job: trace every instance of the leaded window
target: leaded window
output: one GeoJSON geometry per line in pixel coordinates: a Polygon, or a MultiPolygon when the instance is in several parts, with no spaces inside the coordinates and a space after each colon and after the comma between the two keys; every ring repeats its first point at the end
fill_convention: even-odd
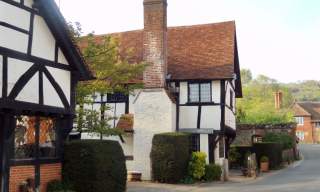
{"type": "Polygon", "coordinates": [[[200,151],[200,135],[198,134],[192,134],[190,140],[191,138],[190,145],[191,145],[190,148],[192,152],[195,152],[200,151]]]}
{"type": "Polygon", "coordinates": [[[56,143],[57,139],[56,120],[53,118],[40,117],[32,116],[18,116],[16,122],[14,141],[14,153],[13,158],[18,160],[21,159],[26,159],[47,158],[52,158],[57,157],[57,147],[56,143]]]}
{"type": "Polygon", "coordinates": [[[196,103],[200,102],[202,103],[209,102],[213,101],[211,99],[211,83],[189,83],[189,102],[192,103],[196,103]]]}

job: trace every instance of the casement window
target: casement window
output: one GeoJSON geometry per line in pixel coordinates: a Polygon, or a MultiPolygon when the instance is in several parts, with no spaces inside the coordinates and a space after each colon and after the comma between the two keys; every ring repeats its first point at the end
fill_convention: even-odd
{"type": "Polygon", "coordinates": [[[54,158],[58,156],[57,149],[57,137],[56,120],[52,118],[39,117],[33,116],[18,116],[16,122],[14,141],[14,150],[13,159],[17,160],[34,159],[39,159],[54,158]]]}
{"type": "Polygon", "coordinates": [[[208,83],[189,83],[188,89],[189,89],[188,101],[191,103],[201,103],[210,102],[212,101],[211,96],[211,83],[207,82],[208,83]]]}
{"type": "Polygon", "coordinates": [[[304,125],[304,117],[295,117],[296,123],[299,125],[304,125]]]}
{"type": "Polygon", "coordinates": [[[193,134],[192,136],[191,134],[191,139],[190,146],[191,144],[190,148],[192,152],[195,152],[200,151],[200,135],[198,134],[193,134]]]}

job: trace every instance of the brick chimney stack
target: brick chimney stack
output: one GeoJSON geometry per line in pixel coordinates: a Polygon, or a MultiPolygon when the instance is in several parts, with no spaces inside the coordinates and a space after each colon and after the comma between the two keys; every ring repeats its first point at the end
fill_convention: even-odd
{"type": "Polygon", "coordinates": [[[143,44],[143,58],[149,65],[146,69],[143,75],[144,84],[145,88],[164,88],[165,86],[167,71],[167,8],[167,0],[144,0],[144,21],[143,44]]]}
{"type": "Polygon", "coordinates": [[[280,109],[282,105],[282,99],[283,95],[281,91],[277,91],[277,93],[276,91],[274,95],[275,97],[275,107],[276,109],[280,109]]]}

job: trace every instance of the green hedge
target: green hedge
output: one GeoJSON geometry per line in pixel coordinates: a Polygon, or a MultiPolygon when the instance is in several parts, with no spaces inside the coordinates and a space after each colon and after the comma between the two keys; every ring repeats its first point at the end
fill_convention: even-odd
{"type": "Polygon", "coordinates": [[[166,133],[154,135],[152,143],[151,157],[152,165],[152,176],[153,180],[163,183],[178,183],[186,176],[187,172],[189,157],[189,135],[180,133],[166,133]]]}
{"type": "Polygon", "coordinates": [[[80,192],[122,192],[126,191],[127,169],[126,171],[125,157],[122,149],[119,143],[115,141],[87,140],[80,140],[78,141],[73,141],[65,145],[65,149],[63,169],[63,176],[64,180],[72,185],[75,191],[80,192]]]}
{"type": "Polygon", "coordinates": [[[222,167],[220,165],[210,164],[205,166],[205,172],[204,179],[207,181],[217,181],[221,179],[222,171],[222,167]]]}
{"type": "Polygon", "coordinates": [[[263,138],[263,142],[274,142],[282,144],[284,150],[285,149],[290,149],[294,148],[295,144],[295,138],[288,134],[284,133],[267,133],[263,138]]]}
{"type": "Polygon", "coordinates": [[[277,168],[281,165],[282,161],[282,148],[283,150],[282,144],[269,142],[264,142],[262,143],[255,143],[253,146],[253,150],[256,154],[256,157],[258,162],[258,166],[260,166],[260,160],[262,156],[267,156],[269,159],[269,165],[271,169],[273,169],[277,168]]]}

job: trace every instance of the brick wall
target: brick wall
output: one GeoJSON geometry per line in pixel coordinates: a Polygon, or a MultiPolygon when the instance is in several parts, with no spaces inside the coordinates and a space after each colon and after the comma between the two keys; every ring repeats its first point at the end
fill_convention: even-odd
{"type": "Polygon", "coordinates": [[[300,142],[307,143],[313,143],[314,141],[314,139],[313,134],[314,136],[313,130],[313,126],[311,121],[311,117],[304,117],[304,124],[302,125],[297,125],[297,127],[296,131],[300,131],[304,132],[304,140],[300,142]]]}
{"type": "Polygon", "coordinates": [[[144,0],[144,21],[143,44],[143,60],[147,62],[149,65],[146,69],[143,75],[144,83],[145,88],[163,88],[165,84],[165,78],[167,71],[167,8],[167,4],[166,0],[144,0]]]}
{"type": "MultiPolygon", "coordinates": [[[[9,192],[19,192],[19,186],[22,182],[27,180],[29,178],[35,178],[35,167],[33,166],[15,166],[10,168],[9,192]]],[[[40,192],[46,192],[47,183],[52,180],[58,179],[59,181],[61,178],[61,165],[62,164],[59,163],[55,164],[45,164],[40,166],[40,192]]]]}

